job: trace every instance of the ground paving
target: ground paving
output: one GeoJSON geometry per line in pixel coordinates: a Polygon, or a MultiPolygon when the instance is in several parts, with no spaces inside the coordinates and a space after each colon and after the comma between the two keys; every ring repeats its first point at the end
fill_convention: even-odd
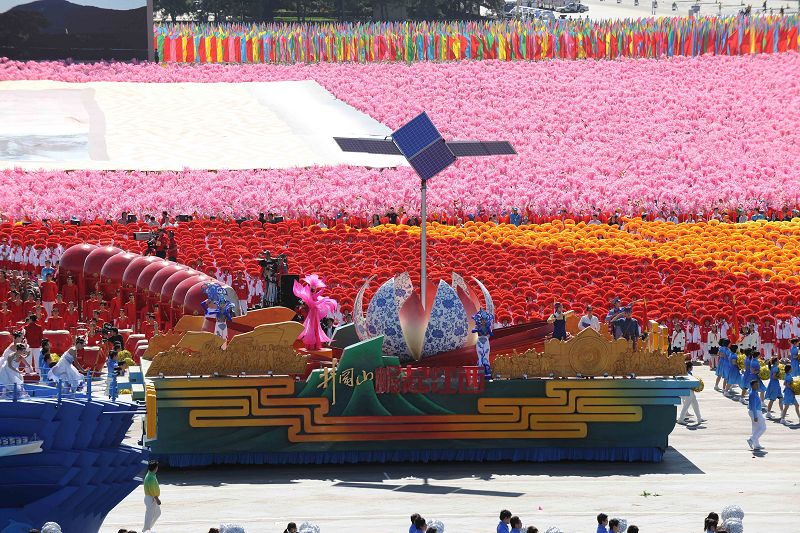
{"type": "MultiPolygon", "coordinates": [[[[762,454],[752,452],[745,443],[750,430],[746,407],[713,391],[713,379],[706,367],[695,372],[706,381],[706,389],[698,395],[702,415],[708,420],[698,426],[675,426],[663,464],[580,463],[480,463],[310,466],[294,467],[226,467],[160,472],[163,510],[157,533],[204,533],[223,522],[241,523],[248,533],[281,532],[288,521],[310,521],[320,525],[322,533],[366,531],[383,533],[407,531],[411,512],[443,521],[448,533],[489,533],[495,531],[498,511],[507,508],[544,532],[549,525],[558,525],[567,533],[595,532],[595,515],[601,511],[639,525],[643,533],[665,533],[700,532],[704,515],[732,503],[742,506],[746,514],[744,524],[748,532],[790,531],[800,512],[787,498],[800,495],[800,483],[795,466],[800,463],[800,426],[785,427],[769,421],[762,454]]],[[[144,509],[140,488],[111,512],[101,532],[114,533],[124,526],[141,531],[144,509]]]]}

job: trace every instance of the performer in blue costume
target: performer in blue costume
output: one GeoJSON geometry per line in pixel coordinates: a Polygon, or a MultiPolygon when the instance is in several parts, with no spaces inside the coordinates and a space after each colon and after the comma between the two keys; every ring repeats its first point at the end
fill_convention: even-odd
{"type": "Polygon", "coordinates": [[[723,391],[727,389],[727,380],[728,366],[729,362],[728,357],[729,350],[728,347],[729,343],[728,339],[720,339],[719,344],[718,362],[715,370],[716,380],[714,389],[718,391],[722,390],[723,391]],[[720,382],[722,382],[722,387],[720,390],[720,382]]]}
{"type": "Polygon", "coordinates": [[[753,351],[751,352],[750,369],[751,379],[758,380],[760,385],[759,389],[760,391],[760,397],[763,404],[766,387],[763,382],[760,378],[760,368],[761,370],[760,360],[757,352],[753,351]]]}
{"type": "Polygon", "coordinates": [[[734,350],[736,349],[736,345],[732,345],[728,339],[725,339],[725,343],[724,357],[721,349],[721,354],[720,359],[724,358],[725,360],[723,377],[724,383],[723,390],[725,395],[728,396],[731,394],[731,387],[736,384],[732,379],[734,371],[738,373],[738,370],[732,360],[735,359],[735,355],[734,350]]]}
{"type": "Polygon", "coordinates": [[[800,377],[800,342],[797,338],[793,338],[790,342],[791,342],[790,353],[790,363],[793,369],[792,377],[800,377]]]}
{"type": "Polygon", "coordinates": [[[799,420],[800,422],[800,409],[792,386],[793,378],[793,369],[791,363],[784,366],[785,372],[783,395],[783,408],[781,414],[780,422],[785,425],[791,425],[786,419],[786,415],[790,406],[794,405],[799,420]]]}
{"type": "Polygon", "coordinates": [[[780,413],[783,410],[782,393],[779,379],[780,367],[777,356],[773,356],[769,363],[770,376],[765,395],[765,399],[769,402],[767,406],[767,418],[773,419],[772,408],[775,400],[778,400],[780,413]]]}
{"type": "Polygon", "coordinates": [[[492,325],[494,320],[494,316],[486,310],[480,309],[473,317],[475,324],[475,328],[471,331],[478,334],[478,340],[476,346],[476,352],[478,357],[477,362],[477,366],[483,366],[486,377],[491,377],[491,372],[490,361],[489,357],[490,353],[490,348],[489,337],[493,334],[492,329],[492,325]]]}
{"type": "Polygon", "coordinates": [[[748,402],[748,411],[752,424],[752,433],[747,442],[751,449],[756,450],[763,450],[759,440],[766,430],[766,421],[762,413],[762,404],[759,392],[761,382],[757,379],[753,379],[750,384],[750,392],[748,402]]]}
{"type": "Polygon", "coordinates": [[[204,311],[204,331],[210,331],[213,323],[213,330],[214,334],[226,340],[228,335],[227,326],[227,322],[233,318],[233,305],[227,298],[227,294],[224,287],[217,283],[211,282],[204,285],[203,290],[207,297],[201,304],[204,311]]]}
{"type": "Polygon", "coordinates": [[[757,375],[752,374],[751,364],[752,356],[750,350],[745,350],[745,354],[744,367],[741,374],[740,383],[741,388],[740,403],[745,404],[749,393],[751,382],[752,380],[757,379],[757,375]]]}
{"type": "Polygon", "coordinates": [[[726,396],[732,397],[736,396],[733,390],[734,386],[741,386],[741,373],[738,366],[738,345],[734,344],[730,346],[728,353],[728,359],[729,363],[728,368],[727,385],[726,396]]]}

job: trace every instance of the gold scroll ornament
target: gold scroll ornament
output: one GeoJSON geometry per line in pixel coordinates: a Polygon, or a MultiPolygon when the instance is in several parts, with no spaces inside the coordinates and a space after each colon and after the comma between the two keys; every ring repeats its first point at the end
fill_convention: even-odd
{"type": "Polygon", "coordinates": [[[620,376],[632,374],[639,376],[671,376],[686,375],[684,354],[675,354],[671,356],[660,350],[649,350],[647,341],[637,341],[636,351],[633,350],[633,343],[624,339],[608,340],[591,328],[587,328],[565,341],[551,339],[545,342],[543,353],[532,349],[520,354],[516,353],[499,355],[492,364],[493,373],[503,378],[542,377],[573,377],[579,374],[583,376],[620,376]]]}

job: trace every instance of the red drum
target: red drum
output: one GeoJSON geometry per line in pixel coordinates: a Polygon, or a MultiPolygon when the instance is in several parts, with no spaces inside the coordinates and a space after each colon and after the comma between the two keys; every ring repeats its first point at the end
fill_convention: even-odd
{"type": "Polygon", "coordinates": [[[101,371],[105,364],[101,351],[101,348],[97,346],[88,346],[78,351],[76,359],[83,368],[87,370],[101,371]]]}
{"type": "Polygon", "coordinates": [[[119,333],[123,338],[123,346],[124,348],[126,342],[127,342],[128,337],[133,333],[133,329],[121,329],[120,328],[119,333]]]}
{"type": "Polygon", "coordinates": [[[143,356],[149,345],[149,340],[143,339],[137,342],[134,352],[134,358],[138,365],[141,363],[141,357],[143,356]]]}
{"type": "Polygon", "coordinates": [[[134,360],[137,364],[141,364],[141,359],[148,347],[148,344],[141,344],[140,342],[137,346],[133,355],[134,360]]]}
{"type": "Polygon", "coordinates": [[[0,331],[0,346],[3,350],[10,345],[13,341],[13,337],[11,333],[7,331],[0,331]]]}
{"type": "Polygon", "coordinates": [[[73,343],[73,339],[69,331],[63,330],[45,330],[43,333],[43,337],[50,339],[51,352],[60,356],[63,353],[71,347],[73,343]]]}
{"type": "Polygon", "coordinates": [[[135,350],[138,341],[145,339],[145,334],[130,334],[126,340],[125,345],[125,349],[133,353],[135,350]]]}

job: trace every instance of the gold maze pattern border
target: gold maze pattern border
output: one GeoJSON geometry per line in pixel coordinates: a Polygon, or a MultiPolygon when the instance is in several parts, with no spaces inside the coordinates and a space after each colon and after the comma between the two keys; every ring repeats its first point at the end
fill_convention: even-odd
{"type": "Polygon", "coordinates": [[[684,379],[644,380],[555,380],[546,382],[544,398],[478,398],[477,414],[397,416],[330,416],[328,398],[299,398],[294,396],[295,384],[293,378],[277,376],[269,378],[186,378],[156,380],[156,402],[148,402],[148,418],[154,416],[157,409],[188,408],[189,426],[196,428],[286,427],[291,443],[322,442],[356,442],[413,440],[424,434],[427,439],[580,439],[587,437],[589,422],[635,423],[642,421],[642,405],[673,405],[696,384],[693,380],[684,379]]]}

